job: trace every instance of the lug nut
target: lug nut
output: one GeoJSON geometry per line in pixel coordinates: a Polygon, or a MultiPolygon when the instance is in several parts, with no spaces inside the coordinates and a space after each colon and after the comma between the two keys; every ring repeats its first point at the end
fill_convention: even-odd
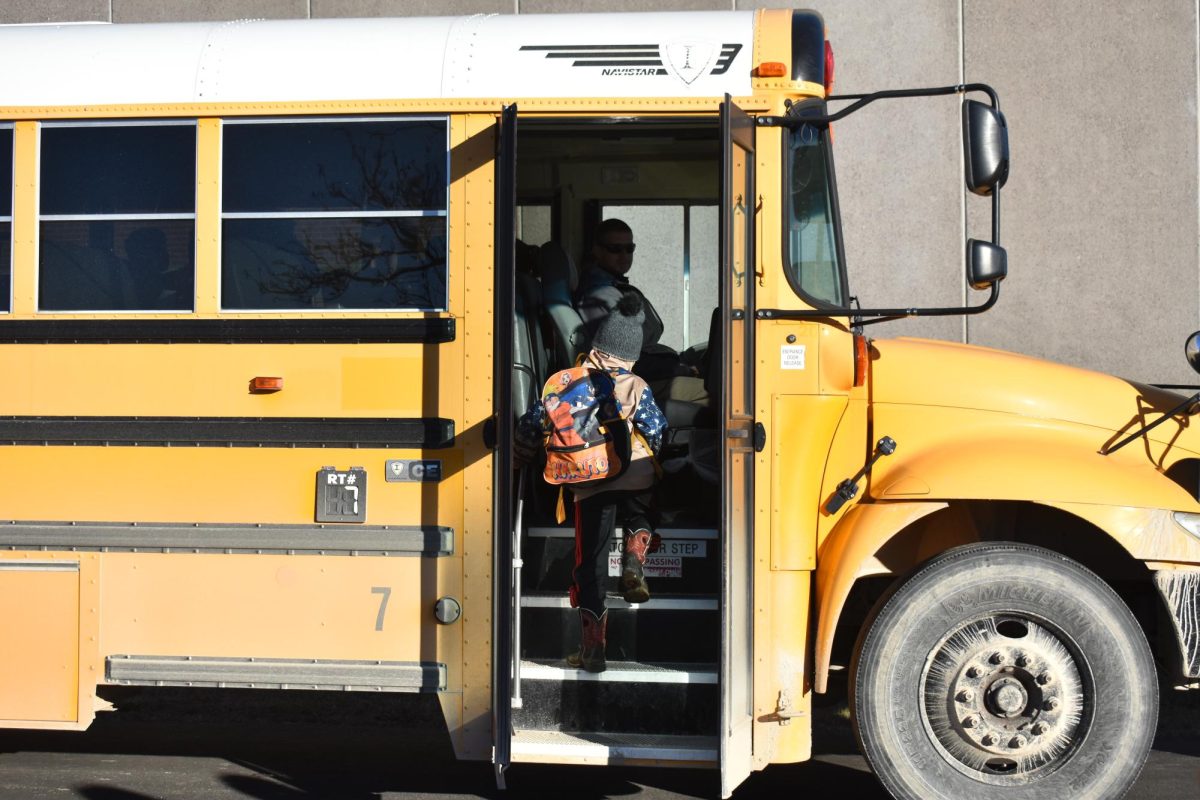
{"type": "Polygon", "coordinates": [[[1023,654],[1018,656],[1015,663],[1019,667],[1024,668],[1028,667],[1031,662],[1029,656],[1023,654]]]}
{"type": "Polygon", "coordinates": [[[971,703],[974,699],[974,692],[970,689],[961,689],[956,695],[956,700],[961,703],[971,703]]]}
{"type": "Polygon", "coordinates": [[[1017,735],[1010,740],[1008,744],[1011,749],[1018,749],[1023,747],[1028,743],[1024,736],[1017,735]]]}
{"type": "Polygon", "coordinates": [[[1005,662],[1005,656],[1001,651],[996,651],[991,654],[989,658],[989,662],[994,665],[999,665],[1005,662]]]}
{"type": "Polygon", "coordinates": [[[981,672],[980,667],[973,665],[968,668],[966,673],[968,678],[976,678],[980,676],[981,672]]]}
{"type": "Polygon", "coordinates": [[[1049,730],[1049,726],[1043,722],[1039,722],[1032,725],[1031,731],[1036,737],[1044,734],[1049,730]]]}
{"type": "Polygon", "coordinates": [[[1040,673],[1036,678],[1037,684],[1044,686],[1050,684],[1053,680],[1052,676],[1048,673],[1040,673]]]}
{"type": "Polygon", "coordinates": [[[966,717],[962,720],[962,725],[966,728],[974,728],[979,724],[980,718],[976,715],[973,714],[966,717]]]}
{"type": "Polygon", "coordinates": [[[994,736],[990,733],[984,735],[981,739],[981,744],[985,746],[990,746],[994,745],[996,741],[994,736]]]}
{"type": "Polygon", "coordinates": [[[1047,711],[1056,711],[1061,703],[1057,697],[1050,697],[1045,700],[1043,704],[1043,709],[1047,711]]]}

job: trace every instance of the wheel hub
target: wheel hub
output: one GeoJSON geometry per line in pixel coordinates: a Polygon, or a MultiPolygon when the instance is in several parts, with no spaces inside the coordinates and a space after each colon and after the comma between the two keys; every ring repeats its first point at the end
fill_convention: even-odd
{"type": "Polygon", "coordinates": [[[972,776],[992,783],[1027,782],[1034,773],[1055,766],[1069,751],[1082,716],[1082,685],[1079,672],[1069,651],[1050,630],[1029,618],[998,616],[972,622],[955,631],[935,649],[926,668],[923,684],[925,709],[930,730],[953,765],[972,776]]]}
{"type": "Polygon", "coordinates": [[[998,716],[1009,718],[1016,716],[1028,706],[1029,695],[1020,681],[1010,676],[1004,676],[995,681],[988,690],[986,706],[998,716]]]}

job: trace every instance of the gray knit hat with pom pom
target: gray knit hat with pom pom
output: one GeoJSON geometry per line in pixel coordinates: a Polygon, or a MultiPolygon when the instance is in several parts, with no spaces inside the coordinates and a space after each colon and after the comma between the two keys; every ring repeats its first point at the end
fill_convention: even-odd
{"type": "Polygon", "coordinates": [[[642,297],[636,292],[626,292],[616,306],[600,324],[592,343],[593,348],[626,361],[635,361],[639,358],[642,346],[644,315],[642,297]]]}

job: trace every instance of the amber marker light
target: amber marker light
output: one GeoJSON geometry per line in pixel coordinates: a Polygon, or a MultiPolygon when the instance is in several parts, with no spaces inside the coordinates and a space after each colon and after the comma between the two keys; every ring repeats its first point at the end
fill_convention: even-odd
{"type": "Polygon", "coordinates": [[[250,393],[258,394],[273,393],[283,390],[283,377],[264,377],[260,376],[251,379],[249,389],[250,393]]]}
{"type": "Polygon", "coordinates": [[[766,78],[774,78],[785,77],[787,74],[787,68],[785,64],[781,62],[764,62],[759,64],[756,70],[756,76],[766,78]]]}
{"type": "Polygon", "coordinates": [[[860,386],[864,385],[866,381],[869,363],[869,347],[868,340],[862,335],[854,335],[855,365],[854,386],[860,386]]]}

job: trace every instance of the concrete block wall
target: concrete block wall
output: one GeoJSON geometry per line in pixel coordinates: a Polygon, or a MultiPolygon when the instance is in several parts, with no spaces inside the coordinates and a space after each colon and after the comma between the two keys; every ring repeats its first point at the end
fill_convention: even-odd
{"type": "MultiPolygon", "coordinates": [[[[1002,242],[1009,251],[1010,274],[997,307],[984,315],[888,323],[873,330],[874,335],[921,335],[1000,347],[1145,381],[1200,383],[1182,359],[1183,338],[1200,326],[1200,175],[1197,108],[1200,77],[1199,0],[1140,0],[1098,5],[1090,0],[907,0],[831,0],[807,2],[740,0],[7,0],[0,4],[0,23],[86,20],[115,22],[445,14],[753,8],[795,5],[817,8],[824,15],[837,59],[837,91],[844,93],[981,81],[996,87],[1011,128],[1013,171],[1003,196],[1002,242]]],[[[982,298],[965,287],[962,271],[964,237],[987,235],[989,204],[962,193],[957,100],[937,99],[880,102],[837,125],[837,165],[853,291],[865,305],[951,305],[982,298]]]]}

